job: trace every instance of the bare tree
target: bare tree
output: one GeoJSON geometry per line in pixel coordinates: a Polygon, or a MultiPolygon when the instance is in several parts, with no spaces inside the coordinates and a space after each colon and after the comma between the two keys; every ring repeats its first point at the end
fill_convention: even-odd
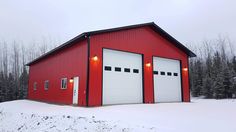
{"type": "Polygon", "coordinates": [[[3,44],[0,40],[0,71],[3,71],[3,44]]]}
{"type": "MultiPolygon", "coordinates": [[[[26,52],[24,45],[21,45],[21,59],[22,67],[27,63],[26,62],[26,54],[25,56],[26,52]]],[[[23,68],[22,68],[22,72],[23,72],[23,68]]]]}
{"type": "Polygon", "coordinates": [[[19,50],[20,52],[19,47],[16,42],[15,40],[13,43],[12,57],[11,61],[12,59],[12,69],[13,67],[12,71],[15,79],[17,79],[19,76],[20,72],[20,68],[19,59],[20,55],[19,50]]]}
{"type": "Polygon", "coordinates": [[[40,52],[39,50],[40,54],[40,55],[45,54],[47,52],[48,48],[47,41],[45,37],[42,37],[42,42],[39,47],[40,52]]]}
{"type": "Polygon", "coordinates": [[[3,65],[3,73],[6,78],[8,74],[8,64],[9,66],[8,61],[8,48],[6,43],[4,40],[3,45],[2,51],[3,57],[3,61],[2,59],[3,65]]]}

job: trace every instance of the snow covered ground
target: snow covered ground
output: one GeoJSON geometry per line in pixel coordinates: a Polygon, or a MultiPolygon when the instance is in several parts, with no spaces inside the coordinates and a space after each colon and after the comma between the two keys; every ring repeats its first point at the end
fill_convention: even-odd
{"type": "Polygon", "coordinates": [[[91,132],[95,131],[102,132],[113,131],[130,132],[128,131],[137,132],[178,132],[210,132],[208,131],[217,132],[236,132],[236,100],[217,100],[195,99],[190,103],[170,103],[148,104],[122,105],[107,106],[101,107],[87,108],[70,106],[56,105],[26,100],[22,100],[0,103],[0,132],[14,131],[31,132],[43,131],[47,132],[62,131],[74,132],[79,131],[91,132]]]}

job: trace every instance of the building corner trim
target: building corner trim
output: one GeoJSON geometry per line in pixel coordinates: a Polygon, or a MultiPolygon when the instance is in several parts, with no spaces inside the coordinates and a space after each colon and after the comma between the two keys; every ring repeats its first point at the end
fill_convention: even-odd
{"type": "Polygon", "coordinates": [[[88,34],[84,36],[86,37],[84,38],[87,38],[87,49],[88,47],[87,52],[87,73],[86,88],[86,106],[89,106],[89,77],[90,71],[89,73],[90,63],[90,35],[88,34]]]}

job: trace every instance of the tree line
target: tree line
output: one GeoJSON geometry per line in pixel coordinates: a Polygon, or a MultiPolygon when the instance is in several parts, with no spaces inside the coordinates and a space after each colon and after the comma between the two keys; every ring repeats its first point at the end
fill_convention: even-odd
{"type": "Polygon", "coordinates": [[[27,98],[28,82],[28,68],[25,64],[31,61],[37,57],[45,53],[54,47],[56,42],[49,39],[43,38],[42,41],[38,42],[33,42],[30,44],[25,44],[20,42],[14,41],[6,42],[8,41],[0,41],[0,102],[14,100],[19,99],[23,99],[27,98]]]}
{"type": "Polygon", "coordinates": [[[199,97],[220,99],[229,98],[236,98],[236,57],[234,53],[233,43],[226,36],[225,38],[219,37],[220,38],[214,40],[208,41],[204,41],[201,46],[197,48],[197,47],[193,48],[195,53],[197,53],[198,57],[190,59],[190,75],[191,95],[194,97],[199,97]]]}

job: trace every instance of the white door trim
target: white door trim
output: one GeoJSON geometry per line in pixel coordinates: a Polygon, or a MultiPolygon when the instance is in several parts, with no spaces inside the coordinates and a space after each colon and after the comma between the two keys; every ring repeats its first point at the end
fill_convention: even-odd
{"type": "Polygon", "coordinates": [[[73,104],[76,105],[78,104],[78,100],[79,86],[79,77],[74,77],[73,80],[73,104]]]}

